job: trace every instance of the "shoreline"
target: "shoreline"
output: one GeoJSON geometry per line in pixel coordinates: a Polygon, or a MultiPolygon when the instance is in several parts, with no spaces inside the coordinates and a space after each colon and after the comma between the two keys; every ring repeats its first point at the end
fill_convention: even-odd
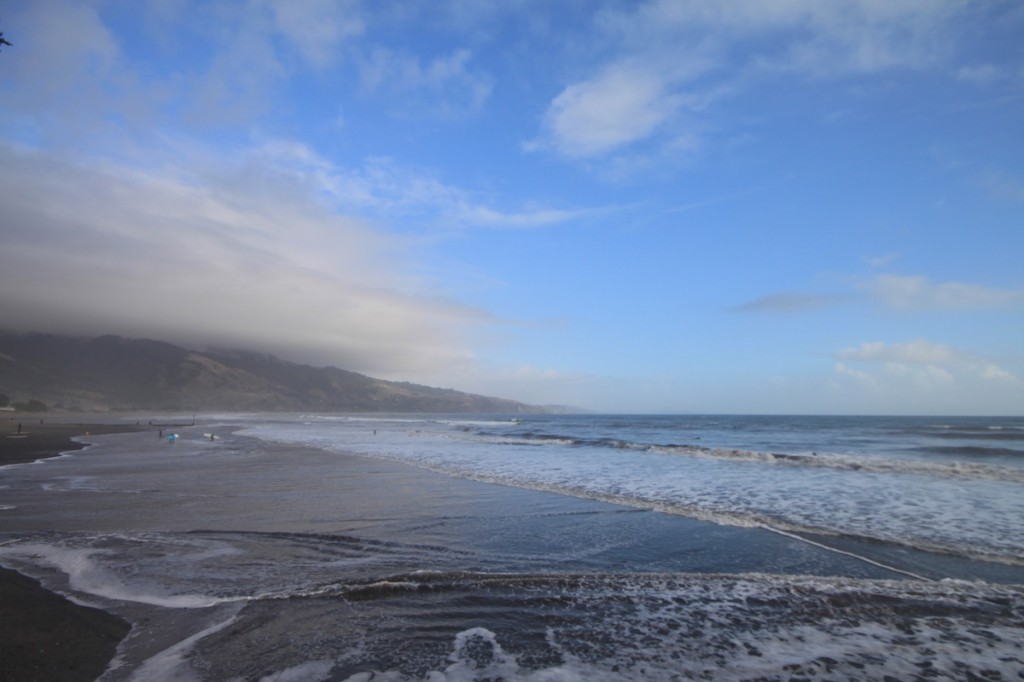
{"type": "Polygon", "coordinates": [[[154,427],[131,424],[72,422],[49,422],[34,415],[9,418],[0,425],[0,467],[15,464],[29,463],[85,448],[86,444],[72,440],[75,438],[95,434],[106,434],[132,432],[148,430],[154,427]]]}
{"type": "Polygon", "coordinates": [[[116,654],[118,645],[129,633],[131,626],[127,621],[99,609],[77,605],[60,595],[45,589],[39,582],[12,569],[0,567],[0,604],[8,627],[0,642],[0,679],[24,682],[42,681],[67,682],[89,682],[101,676],[116,654]]]}
{"type": "MultiPolygon", "coordinates": [[[[97,473],[119,483],[102,490],[141,491],[182,511],[158,517],[123,517],[120,504],[100,506],[83,521],[46,501],[16,506],[6,513],[10,532],[93,533],[118,528],[129,518],[132,532],[187,533],[198,542],[259,544],[253,566],[264,566],[278,544],[298,542],[309,551],[318,551],[319,537],[336,537],[340,548],[408,547],[414,566],[433,565],[437,547],[470,557],[473,568],[487,573],[489,550],[507,554],[509,541],[515,545],[516,571],[528,575],[549,572],[546,546],[561,553],[565,540],[584,532],[579,554],[567,555],[583,575],[594,565],[616,575],[654,564],[664,567],[665,575],[718,573],[727,576],[775,574],[780,585],[793,575],[891,581],[873,574],[880,563],[864,566],[861,555],[890,560],[916,573],[932,564],[933,556],[908,554],[904,547],[866,547],[851,538],[825,550],[811,538],[786,538],[762,529],[740,528],[631,508],[555,493],[453,477],[410,464],[307,445],[279,443],[237,433],[239,424],[218,422],[184,429],[176,446],[154,437],[160,424],[126,420],[120,424],[87,423],[90,417],[78,416],[61,423],[39,425],[24,438],[7,439],[11,423],[0,422],[0,465],[7,442],[34,442],[39,446],[25,462],[86,447],[60,438],[126,432],[123,436],[96,438],[97,451],[10,472],[35,482],[74,471],[76,462],[98,461],[97,473]],[[226,471],[234,482],[260,492],[261,516],[244,528],[220,514],[219,491],[205,482],[222,480],[226,471]],[[285,474],[298,466],[324,475],[335,503],[328,514],[315,504],[302,511],[302,501],[317,494],[317,485],[296,488],[285,474]],[[144,483],[130,475],[148,453],[154,456],[144,483]],[[173,494],[185,470],[190,481],[185,497],[173,494]],[[220,433],[217,444],[199,437],[203,429],[220,433]],[[594,533],[612,542],[594,545],[594,533]],[[382,494],[378,491],[417,491],[413,494],[382,494]],[[687,566],[660,564],[677,558],[687,566]]],[[[0,638],[0,680],[94,680],[116,659],[116,676],[152,670],[152,664],[187,649],[225,666],[231,663],[248,670],[245,654],[223,663],[218,646],[237,650],[248,642],[243,625],[234,625],[202,644],[195,637],[223,619],[211,619],[198,610],[183,620],[155,600],[109,608],[138,627],[121,633],[113,613],[77,606],[18,573],[0,570],[0,611],[22,642],[19,646],[0,638]],[[52,632],[50,615],[30,620],[50,605],[62,613],[77,613],[61,632],[52,632]],[[66,657],[59,675],[37,667],[55,654],[66,657]],[[11,608],[5,595],[8,583],[24,603],[11,608]],[[73,655],[87,655],[98,670],[87,671],[73,655]],[[103,627],[114,628],[109,642],[94,636],[103,627]]],[[[296,600],[256,606],[245,616],[249,625],[289,602],[297,615],[317,611],[317,603],[296,600]]],[[[148,560],[164,551],[141,537],[118,545],[117,552],[148,560]]],[[[266,632],[286,638],[287,613],[267,621],[266,632]]],[[[279,670],[285,664],[270,655],[261,673],[279,670]]],[[[71,487],[65,499],[91,495],[91,489],[71,487]]],[[[141,504],[145,496],[131,495],[126,501],[141,504]]],[[[319,643],[318,635],[311,631],[305,636],[319,643]]]]}
{"type": "MultiPolygon", "coordinates": [[[[78,605],[60,595],[45,588],[36,580],[8,567],[0,566],[0,608],[7,626],[0,642],[0,679],[20,681],[89,682],[102,675],[116,654],[118,645],[130,631],[131,625],[121,618],[99,609],[78,605]]],[[[116,433],[145,430],[142,426],[125,424],[65,423],[39,423],[36,415],[11,418],[0,427],[0,467],[33,462],[84,448],[86,444],[71,439],[89,434],[116,433]]]]}

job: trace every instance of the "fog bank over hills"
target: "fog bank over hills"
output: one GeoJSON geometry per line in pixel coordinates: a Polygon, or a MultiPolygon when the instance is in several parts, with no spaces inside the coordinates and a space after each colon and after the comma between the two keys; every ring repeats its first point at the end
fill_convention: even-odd
{"type": "Polygon", "coordinates": [[[71,410],[286,411],[357,412],[484,413],[518,413],[550,411],[514,401],[401,382],[384,381],[334,367],[316,367],[284,361],[272,355],[243,350],[193,350],[161,341],[114,336],[78,337],[36,333],[20,334],[0,332],[0,391],[14,401],[40,400],[48,406],[71,410]]]}

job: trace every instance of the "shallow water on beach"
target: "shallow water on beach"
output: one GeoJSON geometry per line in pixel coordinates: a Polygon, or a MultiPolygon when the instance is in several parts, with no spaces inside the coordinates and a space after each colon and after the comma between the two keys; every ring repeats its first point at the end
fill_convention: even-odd
{"type": "Polygon", "coordinates": [[[149,432],[90,437],[95,446],[57,459],[0,469],[0,560],[83,602],[121,614],[136,625],[104,679],[485,680],[666,679],[963,679],[971,674],[1012,680],[1024,667],[1024,543],[1021,484],[1024,430],[1018,420],[886,420],[763,418],[571,417],[449,418],[223,415],[180,430],[174,445],[149,432]]]}
{"type": "Polygon", "coordinates": [[[289,424],[257,424],[242,432],[273,441],[306,444],[406,462],[452,476],[605,501],[732,525],[770,527],[778,531],[838,535],[975,558],[1024,562],[1024,426],[1024,420],[824,417],[782,417],[546,416],[487,420],[312,416],[289,424]]]}

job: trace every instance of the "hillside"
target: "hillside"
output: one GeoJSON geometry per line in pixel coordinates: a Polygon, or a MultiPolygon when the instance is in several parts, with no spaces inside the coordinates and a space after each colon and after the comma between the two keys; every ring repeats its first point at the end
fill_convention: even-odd
{"type": "Polygon", "coordinates": [[[36,334],[0,334],[0,392],[14,401],[39,400],[48,405],[73,410],[273,411],[477,413],[512,413],[544,411],[518,402],[405,383],[380,380],[333,367],[315,367],[288,362],[270,355],[238,350],[200,352],[159,341],[108,336],[89,338],[36,334]]]}

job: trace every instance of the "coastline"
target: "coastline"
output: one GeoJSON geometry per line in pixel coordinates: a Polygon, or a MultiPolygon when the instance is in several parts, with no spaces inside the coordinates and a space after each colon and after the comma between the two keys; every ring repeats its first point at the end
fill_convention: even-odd
{"type": "Polygon", "coordinates": [[[0,680],[27,682],[41,681],[82,682],[94,680],[104,672],[116,653],[117,647],[132,628],[127,621],[99,609],[77,605],[63,597],[43,588],[39,582],[7,568],[0,568],[0,605],[6,626],[0,644],[0,680]]]}
{"type": "MultiPolygon", "coordinates": [[[[809,537],[795,538],[757,528],[728,526],[541,490],[459,478],[404,462],[360,455],[348,447],[382,441],[373,424],[358,424],[333,441],[338,449],[260,439],[221,416],[195,426],[178,424],[182,437],[172,445],[157,436],[157,423],[89,424],[89,416],[74,416],[52,426],[100,446],[74,456],[10,470],[11,507],[0,516],[15,542],[40,532],[39,547],[9,550],[13,561],[35,565],[49,547],[93,554],[99,574],[132,566],[125,580],[74,586],[38,573],[44,583],[69,594],[95,594],[110,612],[87,610],[55,633],[51,615],[30,619],[53,604],[63,613],[82,610],[23,576],[0,571],[0,607],[10,628],[29,630],[19,647],[0,641],[0,680],[84,680],[111,677],[167,678],[195,663],[208,679],[294,677],[336,662],[336,676],[405,669],[389,652],[411,632],[426,665],[443,667],[464,639],[483,632],[515,657],[544,669],[558,648],[545,643],[551,604],[571,603],[556,641],[613,642],[609,657],[624,647],[644,666],[664,655],[722,667],[738,652],[717,646],[721,637],[782,649],[786,657],[761,660],[761,653],[739,654],[739,665],[773,673],[795,660],[812,672],[824,659],[806,660],[801,628],[809,627],[837,652],[820,675],[850,659],[850,679],[875,679],[864,666],[904,680],[917,673],[861,653],[889,646],[899,659],[927,660],[926,646],[984,671],[969,655],[988,631],[999,636],[988,649],[1016,655],[1002,627],[1019,633],[1019,590],[1013,585],[949,611],[954,600],[971,599],[975,586],[904,581],[896,574],[937,578],[976,574],[953,556],[936,568],[934,556],[852,538],[809,537]],[[819,625],[818,615],[857,604],[870,628],[819,625]],[[695,636],[679,635],[630,616],[666,607],[665,593],[672,597],[664,623],[690,622],[695,636]],[[939,617],[948,619],[920,643],[904,642],[906,622],[939,617]],[[115,619],[114,612],[136,626],[127,633],[114,629],[109,641],[92,636],[101,628],[80,618],[115,619]],[[721,632],[703,612],[732,613],[738,620],[721,632]],[[38,667],[55,652],[67,656],[58,674],[38,667]],[[738,579],[754,600],[734,602],[731,587],[738,579]],[[382,658],[355,656],[367,636],[382,658]],[[645,637],[669,637],[652,657],[645,637]],[[91,672],[70,655],[83,652],[92,657],[91,672]],[[37,600],[21,606],[4,595],[9,582],[18,599],[37,600]],[[400,628],[380,623],[381,612],[392,613],[400,628]],[[776,638],[768,630],[780,622],[789,628],[776,638]],[[32,492],[53,481],[53,495],[32,492]],[[99,429],[136,432],[102,437],[99,429]],[[471,613],[450,606],[471,604],[471,613]],[[408,590],[418,580],[426,589],[408,590]],[[217,431],[216,442],[202,431],[217,431]]],[[[391,437],[413,439],[420,432],[402,423],[391,437]]],[[[57,442],[50,455],[82,446],[57,442]]]]}
{"type": "MultiPolygon", "coordinates": [[[[127,621],[99,609],[77,605],[60,595],[43,588],[39,582],[7,567],[0,567],[0,608],[6,626],[0,640],[0,681],[32,682],[36,681],[85,682],[94,680],[104,672],[116,653],[117,647],[132,627],[127,621]]],[[[84,448],[85,444],[73,441],[75,437],[99,433],[118,433],[143,429],[132,424],[39,423],[36,414],[12,418],[0,427],[0,466],[32,462],[84,448]],[[17,426],[19,421],[23,427],[19,435],[17,426]]]]}
{"type": "Polygon", "coordinates": [[[0,466],[33,462],[38,460],[57,456],[63,453],[83,449],[86,445],[71,439],[91,434],[101,434],[120,433],[146,430],[147,427],[131,424],[50,422],[44,417],[41,422],[38,415],[20,415],[4,420],[0,426],[0,466]]]}

